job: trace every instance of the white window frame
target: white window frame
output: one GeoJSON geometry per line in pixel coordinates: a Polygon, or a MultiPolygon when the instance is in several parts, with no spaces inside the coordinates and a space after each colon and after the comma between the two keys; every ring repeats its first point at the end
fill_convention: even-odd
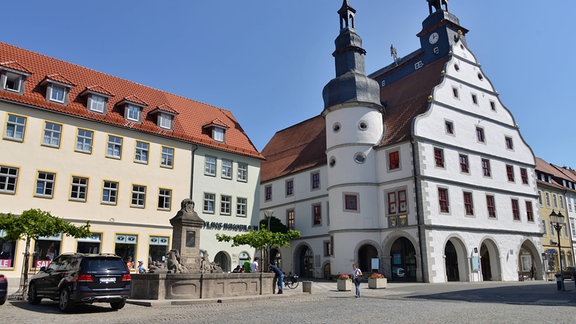
{"type": "Polygon", "coordinates": [[[225,195],[221,195],[220,204],[220,214],[223,215],[231,215],[232,197],[233,196],[225,195]]]}
{"type": "Polygon", "coordinates": [[[49,90],[48,99],[51,101],[59,103],[65,103],[66,97],[67,88],[63,86],[54,84],[50,84],[48,88],[49,90]]]}
{"type": "Polygon", "coordinates": [[[137,122],[141,122],[142,113],[142,109],[139,107],[131,104],[127,104],[125,108],[126,111],[125,116],[126,119],[132,121],[137,122]]]}
{"type": "Polygon", "coordinates": [[[131,203],[131,207],[141,208],[145,208],[146,197],[147,187],[143,185],[133,184],[132,187],[131,203]]]}
{"type": "Polygon", "coordinates": [[[213,214],[215,213],[215,199],[216,195],[213,193],[204,193],[203,207],[203,211],[204,213],[213,214]]]}
{"type": "Polygon", "coordinates": [[[239,217],[246,217],[247,215],[247,198],[239,197],[237,197],[236,206],[236,216],[239,217]]]}
{"type": "Polygon", "coordinates": [[[101,201],[102,204],[115,205],[117,204],[118,199],[119,183],[115,181],[104,180],[103,183],[103,187],[101,201]]]}
{"type": "Polygon", "coordinates": [[[159,210],[167,210],[169,211],[171,209],[172,191],[171,189],[161,188],[159,188],[158,207],[159,210]]]}
{"type": "Polygon", "coordinates": [[[174,166],[174,156],[175,152],[174,148],[169,147],[165,146],[162,146],[161,159],[161,167],[169,168],[173,168],[174,166]]]}
{"type": "Polygon", "coordinates": [[[233,161],[231,160],[226,159],[222,159],[221,164],[221,177],[224,179],[232,179],[233,163],[233,161]]]}
{"type": "Polygon", "coordinates": [[[79,128],[78,127],[76,139],[76,144],[75,151],[85,153],[92,153],[92,151],[94,132],[90,130],[79,128]],[[85,148],[88,146],[88,149],[85,148]]]}
{"type": "Polygon", "coordinates": [[[217,158],[212,156],[205,156],[205,163],[204,174],[207,176],[216,176],[216,170],[217,162],[217,158]]]}
{"type": "Polygon", "coordinates": [[[3,76],[3,82],[2,87],[4,90],[19,93],[23,93],[22,89],[23,89],[24,78],[22,75],[15,73],[9,72],[5,72],[3,76]],[[14,87],[9,87],[9,81],[13,81],[14,87]]]}
{"type": "Polygon", "coordinates": [[[89,180],[87,177],[72,176],[70,195],[69,199],[73,201],[78,201],[85,202],[87,199],[89,180]]]}
{"type": "Polygon", "coordinates": [[[106,98],[102,96],[94,95],[90,95],[88,99],[88,109],[91,111],[103,114],[106,110],[107,104],[107,98],[106,98]]]}
{"type": "Polygon", "coordinates": [[[173,122],[174,116],[169,114],[163,113],[159,113],[158,118],[158,126],[161,128],[171,130],[173,129],[173,122]]]}
{"type": "Polygon", "coordinates": [[[60,124],[50,122],[46,121],[44,124],[44,129],[42,143],[45,147],[46,146],[58,148],[60,147],[60,143],[62,131],[62,125],[60,124]]]}
{"type": "Polygon", "coordinates": [[[24,141],[25,133],[26,129],[27,117],[12,114],[8,114],[5,131],[4,138],[10,140],[22,142],[24,141]]]}
{"type": "Polygon", "coordinates": [[[246,163],[240,163],[240,161],[237,165],[237,181],[243,182],[247,182],[248,178],[248,164],[246,163]]]}
{"type": "Polygon", "coordinates": [[[216,141],[220,142],[224,142],[225,140],[225,129],[224,129],[220,127],[213,127],[212,132],[212,138],[216,141]]]}
{"type": "Polygon", "coordinates": [[[15,194],[16,192],[19,172],[19,168],[12,167],[8,166],[0,166],[0,193],[7,194],[15,194]]]}
{"type": "Polygon", "coordinates": [[[135,150],[135,154],[134,161],[139,163],[148,164],[149,158],[149,143],[140,141],[136,141],[135,150]]]}
{"type": "Polygon", "coordinates": [[[106,157],[118,159],[121,159],[122,152],[123,138],[113,135],[108,135],[107,142],[107,146],[106,157]]]}
{"type": "Polygon", "coordinates": [[[48,198],[53,198],[56,178],[56,174],[52,172],[42,171],[38,171],[37,174],[35,189],[35,195],[33,195],[37,197],[48,198]]]}

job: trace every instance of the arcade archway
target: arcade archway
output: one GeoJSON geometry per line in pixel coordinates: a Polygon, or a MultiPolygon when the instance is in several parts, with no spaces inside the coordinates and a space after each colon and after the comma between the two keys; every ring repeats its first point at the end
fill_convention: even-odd
{"type": "Polygon", "coordinates": [[[416,259],[416,252],[412,243],[406,237],[401,237],[394,241],[390,249],[391,265],[391,275],[390,277],[391,281],[417,281],[416,272],[417,268],[416,259]]]}

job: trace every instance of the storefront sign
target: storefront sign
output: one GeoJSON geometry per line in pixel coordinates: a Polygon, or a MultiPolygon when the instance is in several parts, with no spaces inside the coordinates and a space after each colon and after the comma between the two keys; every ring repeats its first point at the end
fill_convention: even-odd
{"type": "Polygon", "coordinates": [[[247,232],[253,230],[258,230],[258,226],[256,225],[232,224],[232,223],[210,222],[204,222],[204,229],[226,230],[233,231],[238,231],[247,232]]]}
{"type": "Polygon", "coordinates": [[[35,268],[39,269],[39,268],[43,267],[47,267],[50,263],[52,261],[48,260],[37,260],[35,264],[35,268]]]}
{"type": "Polygon", "coordinates": [[[12,260],[10,259],[0,259],[0,268],[11,268],[12,266],[12,260]]]}

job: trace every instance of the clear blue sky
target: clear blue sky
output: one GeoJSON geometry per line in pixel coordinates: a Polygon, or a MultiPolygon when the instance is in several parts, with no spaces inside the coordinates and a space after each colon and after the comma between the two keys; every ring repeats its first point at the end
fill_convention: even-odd
{"type": "MultiPolygon", "coordinates": [[[[2,23],[4,27],[0,40],[7,43],[232,111],[259,151],[263,148],[275,132],[319,114],[323,110],[322,88],[335,75],[332,54],[339,27],[338,11],[343,0],[207,0],[100,0],[96,1],[62,0],[54,2],[41,0],[5,1],[2,5],[2,23]]],[[[498,92],[504,104],[513,114],[524,138],[538,156],[552,163],[576,167],[576,151],[573,147],[576,118],[576,105],[572,94],[576,93],[576,38],[573,33],[576,1],[560,0],[553,1],[449,0],[450,12],[458,17],[462,26],[469,29],[468,44],[498,92]]],[[[425,0],[349,0],[356,11],[356,28],[367,51],[366,68],[369,73],[391,63],[389,48],[393,43],[401,57],[419,48],[418,32],[429,11],[425,0]]]]}

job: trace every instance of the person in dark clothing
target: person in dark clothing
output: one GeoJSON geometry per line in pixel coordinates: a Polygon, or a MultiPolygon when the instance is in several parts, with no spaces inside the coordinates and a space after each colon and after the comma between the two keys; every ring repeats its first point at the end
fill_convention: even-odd
{"type": "Polygon", "coordinates": [[[270,271],[275,273],[275,280],[277,280],[278,290],[278,294],[282,294],[283,292],[283,285],[284,273],[278,267],[271,263],[270,266],[270,271]]]}

